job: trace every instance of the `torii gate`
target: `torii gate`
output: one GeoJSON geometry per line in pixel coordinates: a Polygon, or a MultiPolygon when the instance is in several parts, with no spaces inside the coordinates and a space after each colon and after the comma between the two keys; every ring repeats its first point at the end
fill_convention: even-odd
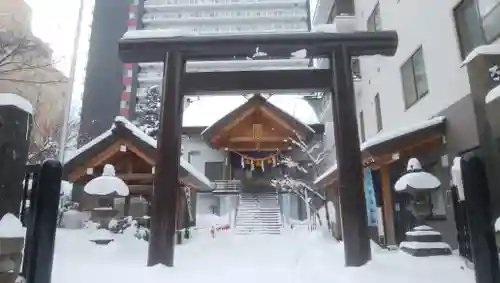
{"type": "Polygon", "coordinates": [[[154,38],[150,36],[152,31],[144,32],[144,36],[140,35],[140,31],[135,31],[137,36],[126,36],[118,42],[121,59],[126,63],[149,62],[164,62],[164,74],[162,86],[162,110],[158,143],[158,151],[152,203],[151,233],[149,244],[148,265],[162,264],[173,266],[174,257],[176,218],[176,202],[181,185],[178,180],[183,96],[209,94],[225,92],[260,93],[286,91],[330,91],[333,96],[334,129],[337,155],[342,222],[346,266],[361,266],[371,259],[371,255],[367,224],[361,160],[355,104],[355,97],[351,65],[351,57],[356,56],[385,55],[392,56],[396,53],[398,42],[397,33],[392,31],[343,33],[313,32],[230,35],[173,35],[171,31],[163,32],[159,30],[154,38]],[[185,72],[186,61],[215,60],[231,60],[253,56],[257,48],[271,56],[290,57],[291,53],[303,49],[307,51],[307,58],[330,58],[330,69],[315,69],[215,72],[185,72]]]}

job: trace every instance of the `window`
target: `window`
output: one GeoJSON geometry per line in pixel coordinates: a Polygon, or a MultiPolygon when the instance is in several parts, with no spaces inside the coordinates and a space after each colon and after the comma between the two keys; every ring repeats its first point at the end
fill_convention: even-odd
{"type": "Polygon", "coordinates": [[[361,78],[361,73],[360,62],[359,58],[352,58],[351,61],[351,67],[353,75],[353,79],[356,80],[360,80],[361,78]]]}
{"type": "Polygon", "coordinates": [[[403,65],[401,68],[402,80],[404,96],[405,104],[406,108],[409,108],[428,93],[428,86],[425,69],[425,65],[423,55],[423,50],[421,46],[403,65]]]}
{"type": "Polygon", "coordinates": [[[380,97],[378,93],[377,93],[374,100],[375,102],[376,121],[377,123],[377,132],[379,132],[383,129],[382,116],[381,106],[380,97]]]}
{"type": "Polygon", "coordinates": [[[361,142],[364,142],[366,139],[365,132],[364,115],[362,110],[359,114],[359,118],[360,132],[360,136],[361,142]]]}
{"type": "Polygon", "coordinates": [[[192,159],[195,155],[196,156],[200,155],[200,152],[198,151],[189,151],[187,157],[188,164],[189,163],[191,164],[192,163],[192,159]]]}
{"type": "Polygon", "coordinates": [[[454,8],[454,15],[462,59],[465,58],[475,47],[495,41],[500,35],[500,25],[497,23],[500,22],[500,0],[463,0],[454,8]]]}
{"type": "Polygon", "coordinates": [[[377,3],[372,13],[369,17],[367,23],[367,30],[372,32],[374,31],[378,31],[382,30],[381,20],[380,11],[380,5],[377,3]]]}

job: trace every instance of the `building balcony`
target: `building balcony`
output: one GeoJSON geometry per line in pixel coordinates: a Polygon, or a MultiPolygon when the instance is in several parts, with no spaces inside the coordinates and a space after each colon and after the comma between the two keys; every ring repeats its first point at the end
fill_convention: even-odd
{"type": "Polygon", "coordinates": [[[274,23],[278,22],[283,23],[290,22],[294,23],[303,21],[307,21],[307,15],[302,15],[278,16],[246,16],[236,17],[238,16],[230,17],[192,17],[170,18],[167,17],[163,18],[159,18],[151,19],[146,17],[142,20],[144,24],[149,26],[166,25],[180,25],[207,24],[230,23],[274,23]]]}
{"type": "Polygon", "coordinates": [[[199,4],[176,4],[150,5],[146,4],[144,9],[148,12],[163,12],[184,11],[223,10],[236,10],[257,9],[261,9],[265,10],[274,8],[287,9],[295,7],[298,8],[302,7],[305,8],[307,7],[307,2],[302,0],[294,0],[290,1],[284,1],[262,2],[255,2],[231,3],[225,3],[217,4],[213,3],[199,4]]]}
{"type": "Polygon", "coordinates": [[[316,7],[313,10],[312,18],[312,22],[313,26],[317,25],[326,24],[331,24],[335,23],[335,19],[339,16],[355,16],[355,11],[354,0],[318,0],[316,7]]]}

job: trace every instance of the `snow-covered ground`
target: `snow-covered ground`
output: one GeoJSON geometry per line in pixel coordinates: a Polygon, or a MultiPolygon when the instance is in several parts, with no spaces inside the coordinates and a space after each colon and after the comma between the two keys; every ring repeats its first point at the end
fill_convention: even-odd
{"type": "Polygon", "coordinates": [[[59,229],[57,235],[56,250],[52,283],[105,283],[114,282],[129,283],[146,282],[150,283],[163,282],[204,283],[210,282],[225,283],[268,283],[284,282],[291,283],[361,283],[382,280],[386,283],[409,283],[474,282],[473,272],[466,268],[462,260],[455,256],[450,256],[427,258],[414,258],[398,251],[387,251],[373,247],[373,261],[360,268],[344,268],[343,246],[320,232],[294,231],[278,236],[235,236],[229,231],[218,233],[216,238],[212,239],[209,232],[204,229],[195,232],[192,240],[176,248],[174,268],[158,266],[146,268],[147,242],[136,239],[129,235],[119,235],[114,242],[107,246],[98,246],[88,240],[90,230],[65,230],[59,229]]]}

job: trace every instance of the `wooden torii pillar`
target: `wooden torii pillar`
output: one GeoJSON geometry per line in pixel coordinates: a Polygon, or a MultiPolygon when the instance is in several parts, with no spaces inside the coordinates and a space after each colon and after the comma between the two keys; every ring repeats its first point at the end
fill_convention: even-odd
{"type": "Polygon", "coordinates": [[[336,148],[339,167],[339,185],[346,266],[361,266],[371,259],[371,254],[368,234],[362,172],[361,157],[357,127],[354,90],[351,66],[351,56],[382,55],[391,56],[395,54],[398,41],[396,32],[369,32],[341,33],[303,32],[294,33],[196,36],[166,36],[158,31],[158,37],[154,38],[150,35],[140,36],[140,31],[135,31],[121,39],[119,44],[121,58],[125,63],[165,61],[165,66],[162,88],[162,111],[152,206],[151,233],[149,248],[148,265],[162,264],[173,266],[176,224],[177,200],[181,186],[179,182],[180,130],[182,120],[181,105],[184,95],[195,95],[234,92],[246,93],[331,91],[333,95],[333,102],[336,148]],[[298,50],[306,50],[309,58],[329,58],[331,62],[329,70],[304,69],[300,70],[281,70],[184,73],[186,60],[233,60],[237,58],[252,58],[257,48],[271,56],[288,56],[298,50]]]}

